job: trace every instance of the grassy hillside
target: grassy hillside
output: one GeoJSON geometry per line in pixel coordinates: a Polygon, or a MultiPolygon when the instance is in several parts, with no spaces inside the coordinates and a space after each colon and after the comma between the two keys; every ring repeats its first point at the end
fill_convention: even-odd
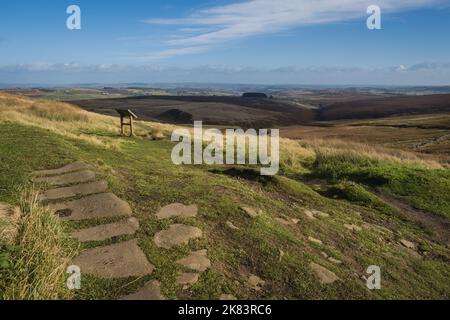
{"type": "MultiPolygon", "coordinates": [[[[32,170],[57,167],[72,161],[81,160],[91,164],[109,184],[113,192],[130,203],[141,225],[137,238],[149,261],[155,265],[155,272],[149,277],[112,280],[84,276],[82,288],[73,297],[60,293],[59,298],[94,299],[115,298],[134,291],[151,278],[161,281],[163,294],[168,298],[217,299],[221,293],[230,293],[242,299],[263,298],[286,299],[380,299],[387,298],[448,299],[450,295],[450,253],[447,242],[438,231],[403,214],[395,202],[384,202],[382,195],[387,194],[416,210],[421,209],[426,218],[439,217],[445,223],[450,215],[449,169],[437,161],[425,159],[415,154],[357,144],[316,140],[296,141],[285,139],[281,141],[281,175],[263,178],[254,168],[212,166],[176,166],[171,163],[170,155],[173,144],[165,138],[173,127],[155,123],[140,122],[137,126],[137,137],[119,138],[117,119],[87,112],[66,104],[0,95],[0,201],[19,205],[22,191],[30,188],[29,177],[32,170]],[[173,202],[199,205],[199,215],[196,219],[186,218],[190,224],[202,228],[205,236],[182,247],[166,250],[155,247],[152,235],[167,226],[167,221],[157,221],[154,215],[160,207],[173,202]],[[181,267],[172,263],[192,250],[207,248],[212,265],[188,291],[175,286],[175,278],[181,267]],[[368,291],[363,278],[366,268],[374,263],[382,269],[382,290],[368,291]],[[319,264],[336,274],[341,279],[332,284],[321,284],[310,268],[311,261],[319,264]],[[245,281],[250,273],[259,275],[266,283],[261,291],[255,291],[245,281]],[[242,211],[243,205],[261,209],[264,214],[252,219],[242,211]],[[409,240],[417,245],[416,251],[405,248],[400,240],[409,240]],[[304,209],[317,210],[325,214],[312,219],[304,209]],[[228,220],[239,229],[227,228],[228,220]],[[330,257],[343,263],[334,263],[330,257]]],[[[1,271],[0,291],[14,286],[14,260],[1,271]]],[[[89,221],[80,223],[55,221],[65,232],[105,221],[89,221]]],[[[20,259],[24,243],[19,242],[7,251],[20,252],[9,259],[20,259]]],[[[54,256],[63,262],[68,254],[54,256]]],[[[28,287],[31,282],[26,278],[21,284],[28,287]]],[[[80,244],[81,249],[94,243],[80,244]]],[[[126,240],[127,235],[114,240],[126,240]]],[[[178,217],[172,221],[184,221],[178,217]]],[[[60,281],[55,277],[50,282],[60,281]]]]}

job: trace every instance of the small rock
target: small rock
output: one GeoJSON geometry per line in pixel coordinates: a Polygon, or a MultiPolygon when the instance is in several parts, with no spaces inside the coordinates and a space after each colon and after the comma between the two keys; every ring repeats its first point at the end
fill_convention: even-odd
{"type": "Polygon", "coordinates": [[[309,236],[308,239],[309,241],[314,243],[322,245],[323,243],[321,240],[313,238],[314,237],[309,236]]]}
{"type": "Polygon", "coordinates": [[[282,218],[276,217],[275,220],[281,224],[284,225],[291,225],[294,223],[292,222],[282,218]]]}
{"type": "Polygon", "coordinates": [[[248,282],[252,288],[253,289],[256,291],[260,291],[265,284],[265,281],[258,277],[258,276],[251,274],[250,275],[248,279],[248,282]]]}
{"type": "Polygon", "coordinates": [[[344,227],[350,230],[350,231],[354,231],[358,232],[362,230],[362,228],[356,225],[352,224],[344,224],[344,227]]]}
{"type": "Polygon", "coordinates": [[[319,280],[322,284],[330,284],[334,282],[339,279],[336,275],[336,274],[322,266],[317,264],[311,261],[310,266],[311,270],[313,271],[319,280]]]}
{"type": "Polygon", "coordinates": [[[283,257],[284,257],[285,254],[283,250],[279,249],[279,262],[281,262],[283,257]]]}
{"type": "Polygon", "coordinates": [[[227,221],[226,224],[230,229],[235,230],[239,230],[239,228],[234,225],[231,221],[227,221]]]}
{"type": "Polygon", "coordinates": [[[416,245],[412,242],[404,239],[401,239],[400,242],[403,246],[409,249],[415,250],[416,249],[416,245]]]}
{"type": "Polygon", "coordinates": [[[242,209],[249,217],[254,218],[262,214],[262,211],[260,210],[256,211],[254,208],[248,207],[242,207],[242,209]]]}
{"type": "Polygon", "coordinates": [[[308,209],[304,209],[303,213],[307,216],[306,217],[312,220],[316,219],[315,218],[314,215],[312,211],[308,209]]]}
{"type": "Polygon", "coordinates": [[[329,214],[322,212],[318,210],[312,210],[313,215],[316,216],[323,218],[325,218],[329,217],[329,214]]]}
{"type": "Polygon", "coordinates": [[[339,260],[332,257],[328,257],[328,260],[333,263],[336,264],[340,265],[341,263],[342,265],[342,261],[339,260]]]}
{"type": "Polygon", "coordinates": [[[207,250],[198,250],[200,251],[193,252],[188,256],[184,258],[177,261],[177,263],[178,263],[188,268],[199,272],[203,272],[207,270],[211,265],[210,261],[207,257],[207,250]]]}

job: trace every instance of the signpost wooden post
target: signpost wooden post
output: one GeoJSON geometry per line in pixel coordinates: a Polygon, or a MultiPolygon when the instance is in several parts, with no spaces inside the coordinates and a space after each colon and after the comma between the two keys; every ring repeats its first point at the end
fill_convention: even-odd
{"type": "Polygon", "coordinates": [[[127,109],[116,109],[120,116],[121,134],[122,135],[124,135],[124,128],[125,126],[129,126],[130,130],[130,136],[133,136],[133,119],[137,119],[138,118],[131,110],[127,109]],[[128,119],[128,122],[125,122],[125,119],[128,119]]]}

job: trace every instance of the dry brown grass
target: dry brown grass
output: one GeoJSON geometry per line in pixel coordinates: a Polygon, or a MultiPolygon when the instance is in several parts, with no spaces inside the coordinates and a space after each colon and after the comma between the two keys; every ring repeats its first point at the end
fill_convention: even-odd
{"type": "Polygon", "coordinates": [[[319,139],[311,139],[309,140],[300,140],[299,143],[302,147],[314,151],[316,157],[328,157],[338,159],[343,162],[347,162],[351,163],[357,161],[366,160],[376,162],[385,162],[409,164],[419,165],[427,168],[434,169],[442,168],[444,166],[437,161],[432,159],[427,159],[425,155],[410,152],[397,149],[393,149],[370,145],[363,143],[329,139],[325,140],[319,139]]]}
{"type": "MultiPolygon", "coordinates": [[[[110,116],[105,116],[85,111],[80,108],[67,103],[42,100],[37,100],[0,93],[0,122],[8,121],[25,125],[43,128],[68,138],[82,141],[107,148],[118,149],[125,140],[119,137],[119,128],[118,119],[110,116]],[[98,133],[107,133],[100,135],[98,133]]],[[[145,137],[154,135],[159,139],[168,135],[173,126],[156,123],[137,121],[135,131],[136,135],[145,137]]]]}
{"type": "Polygon", "coordinates": [[[3,272],[0,281],[0,299],[9,300],[34,300],[67,299],[72,297],[71,292],[65,287],[66,279],[66,269],[72,259],[77,252],[77,248],[63,228],[58,218],[49,210],[39,205],[37,201],[37,194],[31,189],[27,189],[23,194],[21,204],[23,214],[19,221],[19,232],[16,242],[16,248],[11,255],[11,265],[7,271],[3,272]]]}

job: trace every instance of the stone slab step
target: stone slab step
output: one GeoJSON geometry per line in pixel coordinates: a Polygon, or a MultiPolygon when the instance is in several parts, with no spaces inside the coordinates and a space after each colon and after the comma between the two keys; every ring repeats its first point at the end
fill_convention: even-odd
{"type": "Polygon", "coordinates": [[[101,241],[109,239],[117,236],[128,235],[134,234],[139,228],[139,223],[137,219],[132,217],[124,221],[108,224],[101,225],[89,228],[76,231],[72,233],[72,237],[82,242],[95,241],[101,241]]]}
{"type": "Polygon", "coordinates": [[[157,232],[154,237],[154,241],[157,246],[162,248],[169,249],[175,246],[188,244],[191,239],[198,238],[202,236],[202,230],[196,227],[180,224],[172,224],[168,229],[157,232]]]}
{"type": "Polygon", "coordinates": [[[127,295],[119,299],[120,300],[135,300],[133,301],[144,300],[150,301],[155,300],[165,300],[165,298],[161,293],[161,287],[160,282],[155,280],[151,280],[145,284],[143,288],[140,289],[136,292],[129,295],[127,295]]]}
{"type": "Polygon", "coordinates": [[[95,173],[89,170],[84,170],[82,171],[68,173],[56,176],[45,177],[41,177],[33,178],[33,182],[43,183],[47,183],[52,186],[63,186],[71,184],[84,183],[91,181],[95,179],[95,173]]]}
{"type": "Polygon", "coordinates": [[[99,193],[106,192],[108,187],[107,182],[102,180],[103,181],[98,181],[76,185],[69,187],[65,187],[53,189],[48,190],[40,194],[38,199],[41,201],[54,200],[63,199],[82,196],[94,194],[99,193]]]}
{"type": "Polygon", "coordinates": [[[153,273],[154,267],[147,259],[144,253],[137,244],[137,239],[132,240],[128,241],[106,246],[93,248],[85,251],[73,260],[71,264],[79,266],[82,274],[84,273],[93,275],[102,278],[121,278],[143,276],[153,273]]]}
{"type": "Polygon", "coordinates": [[[75,221],[98,218],[103,218],[127,216],[131,216],[132,212],[131,208],[128,203],[120,199],[112,193],[103,193],[101,194],[91,195],[83,198],[71,201],[49,205],[49,208],[55,212],[62,220],[73,220],[75,221]]]}
{"type": "Polygon", "coordinates": [[[174,217],[195,217],[197,214],[198,209],[197,205],[192,205],[186,206],[182,204],[178,203],[174,203],[161,208],[160,210],[156,215],[158,220],[166,219],[174,217]]]}
{"type": "Polygon", "coordinates": [[[183,286],[183,289],[187,289],[189,286],[194,284],[198,282],[199,278],[200,275],[197,273],[184,273],[176,277],[176,283],[183,286]]]}
{"type": "Polygon", "coordinates": [[[210,261],[207,257],[207,250],[201,250],[193,252],[191,254],[186,257],[179,260],[176,262],[192,270],[198,271],[199,272],[203,272],[207,270],[211,265],[210,261]]]}
{"type": "Polygon", "coordinates": [[[89,167],[86,163],[79,161],[72,163],[60,168],[48,170],[44,170],[36,171],[31,174],[34,176],[43,176],[58,175],[65,174],[71,172],[84,170],[89,169],[89,167]]]}

